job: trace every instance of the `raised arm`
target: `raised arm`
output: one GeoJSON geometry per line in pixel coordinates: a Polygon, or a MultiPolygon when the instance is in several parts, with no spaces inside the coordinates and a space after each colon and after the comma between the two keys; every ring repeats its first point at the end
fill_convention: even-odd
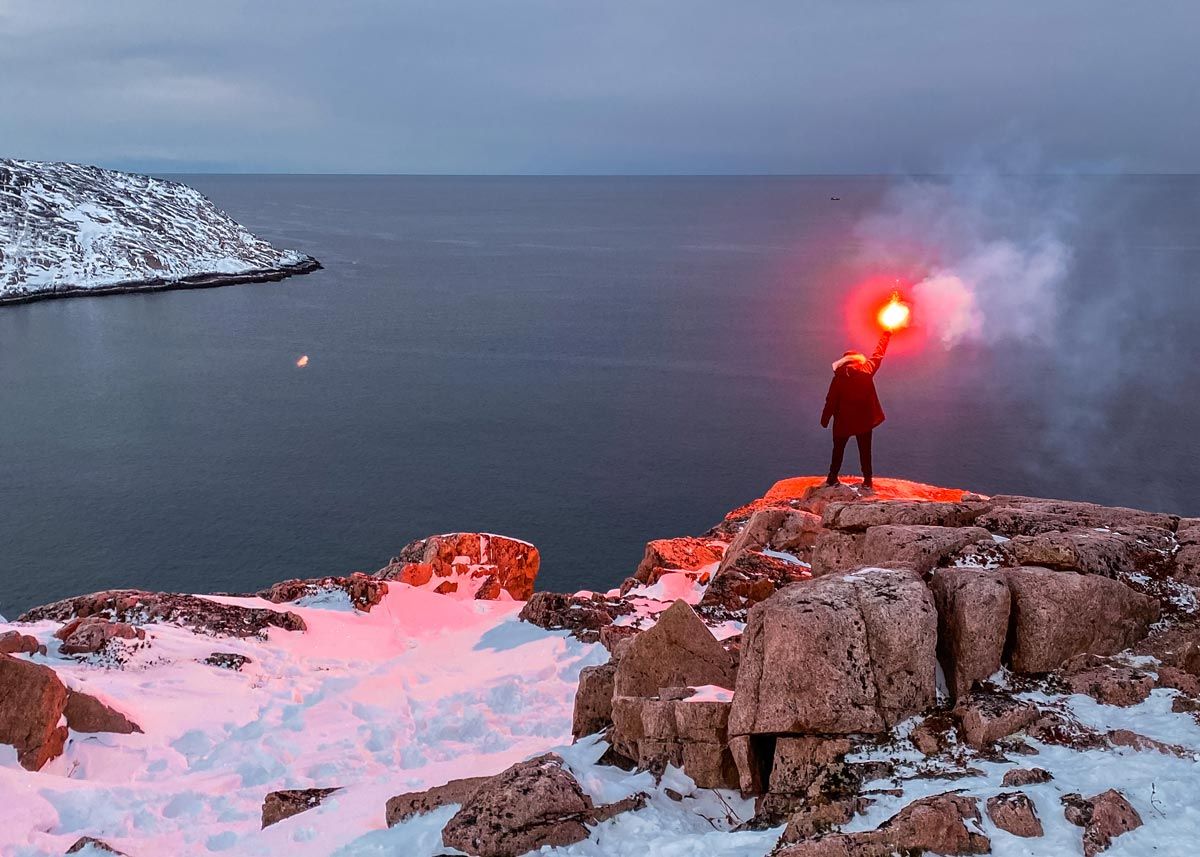
{"type": "Polygon", "coordinates": [[[867,362],[870,367],[871,374],[877,372],[882,362],[892,335],[891,331],[885,331],[881,337],[873,353],[867,362]]]}

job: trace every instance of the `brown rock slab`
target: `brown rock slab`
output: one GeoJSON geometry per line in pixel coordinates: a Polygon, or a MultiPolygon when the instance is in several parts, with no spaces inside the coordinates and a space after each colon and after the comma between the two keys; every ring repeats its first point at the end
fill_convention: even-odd
{"type": "Polygon", "coordinates": [[[1011,595],[1005,578],[1001,573],[972,568],[944,568],[935,573],[930,584],[938,612],[938,650],[947,684],[953,698],[957,700],[970,692],[975,682],[985,680],[1000,670],[1008,632],[1011,607],[1011,595]]]}
{"type": "Polygon", "coordinates": [[[863,535],[832,530],[824,530],[818,535],[814,544],[811,561],[811,575],[817,577],[847,572],[862,567],[863,535]]]}
{"type": "Polygon", "coordinates": [[[997,827],[1019,837],[1029,838],[1042,836],[1044,831],[1033,802],[1022,791],[999,794],[989,798],[986,803],[986,811],[989,817],[997,827]]]}
{"type": "Polygon", "coordinates": [[[1022,730],[1039,719],[1041,712],[1031,703],[1014,699],[1003,694],[979,691],[961,700],[952,713],[958,721],[963,742],[976,750],[989,747],[997,741],[1022,730]]]}
{"type": "Polygon", "coordinates": [[[28,770],[36,771],[61,753],[68,734],[67,726],[58,726],[67,702],[68,692],[53,670],[47,667],[8,655],[0,655],[0,742],[16,747],[19,763],[28,770]]]}
{"type": "Polygon", "coordinates": [[[952,793],[944,793],[913,802],[874,831],[836,834],[805,840],[775,852],[775,857],[892,857],[896,854],[910,854],[969,855],[990,853],[991,844],[987,837],[968,826],[968,820],[978,824],[981,820],[976,799],[952,793]]]}
{"type": "Polygon", "coordinates": [[[1076,793],[1065,795],[1061,799],[1065,809],[1065,816],[1071,823],[1084,828],[1083,841],[1085,857],[1091,857],[1107,849],[1115,838],[1142,825],[1142,820],[1136,810],[1119,791],[1110,790],[1086,799],[1076,793]]]}
{"type": "Polygon", "coordinates": [[[577,638],[585,642],[595,642],[601,639],[602,631],[609,626],[617,616],[632,612],[632,606],[623,601],[596,594],[589,596],[570,595],[543,591],[532,595],[519,614],[520,619],[548,630],[568,630],[577,638]]]}
{"type": "Polygon", "coordinates": [[[977,521],[980,526],[1005,536],[1032,535],[1058,530],[1105,528],[1116,529],[1131,527],[1151,527],[1161,530],[1174,531],[1176,520],[1174,516],[1118,507],[1104,507],[1096,504],[1009,495],[999,495],[991,498],[992,508],[980,516],[977,521]]]}
{"type": "Polygon", "coordinates": [[[891,525],[880,525],[868,528],[863,538],[861,557],[863,565],[898,567],[908,568],[922,575],[929,572],[951,554],[969,545],[991,537],[987,531],[976,527],[954,527],[891,525]]]}
{"type": "Polygon", "coordinates": [[[143,731],[139,725],[132,721],[124,714],[89,694],[74,690],[69,690],[64,712],[69,728],[77,732],[86,733],[111,733],[124,734],[139,733],[143,731]]]}
{"type": "Polygon", "coordinates": [[[442,838],[446,845],[480,857],[515,857],[546,846],[564,846],[587,839],[588,831],[584,823],[593,819],[593,804],[557,755],[546,754],[514,765],[483,783],[469,796],[443,829],[442,838]]]}
{"type": "Polygon", "coordinates": [[[826,528],[855,532],[862,532],[873,526],[888,525],[909,525],[936,526],[960,528],[971,525],[981,512],[986,508],[985,504],[974,503],[902,500],[883,500],[873,502],[831,503],[824,508],[822,515],[822,523],[826,528]]]}
{"type": "Polygon", "coordinates": [[[1006,772],[1002,781],[1002,786],[1011,788],[1048,782],[1054,778],[1047,770],[1036,768],[1021,768],[1013,769],[1006,772]]]}
{"type": "Polygon", "coordinates": [[[144,639],[145,631],[124,622],[113,622],[98,616],[71,619],[53,635],[62,641],[59,650],[61,654],[69,655],[97,653],[112,639],[144,639]]]}
{"type": "Polygon", "coordinates": [[[1123,583],[1100,576],[1023,567],[1003,571],[1013,597],[1013,630],[1011,665],[1016,672],[1033,674],[1050,672],[1077,654],[1111,655],[1125,649],[1142,638],[1159,615],[1159,605],[1154,599],[1135,592],[1123,583]]]}
{"type": "Polygon", "coordinates": [[[1195,755],[1193,751],[1179,745],[1168,744],[1130,730],[1118,729],[1107,732],[1105,736],[1109,743],[1115,746],[1125,747],[1139,751],[1153,751],[1185,759],[1193,759],[1195,755]]]}
{"type": "Polygon", "coordinates": [[[17,631],[10,631],[0,634],[0,654],[30,654],[37,653],[41,646],[36,637],[22,634],[17,631]]]}
{"type": "Polygon", "coordinates": [[[844,737],[811,736],[781,736],[776,740],[773,764],[770,771],[769,788],[772,793],[801,795],[815,798],[836,793],[838,789],[836,783],[846,780],[844,758],[852,749],[851,741],[844,737]]]}
{"type": "Polygon", "coordinates": [[[330,795],[340,790],[340,786],[329,788],[315,788],[292,790],[282,790],[269,793],[264,799],[261,816],[261,827],[263,828],[318,806],[330,795]]]}
{"type": "Polygon", "coordinates": [[[751,609],[743,646],[730,722],[731,735],[816,733],[829,734],[873,733],[882,731],[907,716],[924,711],[935,701],[936,647],[936,611],[926,586],[907,571],[875,569],[848,576],[822,577],[792,585],[751,609]]]}
{"type": "Polygon", "coordinates": [[[612,703],[616,670],[616,665],[610,662],[602,665],[585,667],[581,670],[573,708],[572,734],[575,739],[602,731],[612,725],[612,703]]]}
{"type": "Polygon", "coordinates": [[[1083,654],[1070,659],[1060,670],[1060,674],[1071,692],[1090,696],[1103,704],[1126,707],[1138,704],[1148,698],[1155,685],[1155,679],[1145,672],[1097,655],[1083,654]]]}
{"type": "Polygon", "coordinates": [[[720,608],[727,611],[742,611],[768,598],[781,588],[790,584],[810,577],[809,569],[798,562],[791,562],[759,552],[747,550],[735,555],[729,554],[710,582],[700,603],[700,608],[720,608]]]}
{"type": "Polygon", "coordinates": [[[1169,530],[1152,530],[1148,535],[1142,527],[1138,535],[1090,529],[1063,532],[1054,531],[1028,536],[1015,536],[1007,545],[1020,565],[1043,567],[1116,577],[1121,573],[1143,570],[1166,562],[1173,538],[1169,530]]]}
{"type": "Polygon", "coordinates": [[[730,657],[692,608],[684,601],[677,601],[662,613],[654,626],[633,638],[619,660],[614,679],[614,693],[618,696],[655,696],[662,687],[715,685],[728,688],[733,685],[734,675],[730,657]]]}
{"type": "Polygon", "coordinates": [[[444,785],[434,787],[418,792],[407,793],[395,796],[388,800],[386,806],[386,826],[391,827],[411,817],[428,813],[443,806],[464,803],[473,792],[491,778],[482,776],[452,780],[444,785]]]}

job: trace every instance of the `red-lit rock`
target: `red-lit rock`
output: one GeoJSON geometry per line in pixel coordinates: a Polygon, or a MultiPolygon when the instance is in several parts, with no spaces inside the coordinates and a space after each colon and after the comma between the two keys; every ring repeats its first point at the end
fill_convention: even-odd
{"type": "Polygon", "coordinates": [[[1065,816],[1072,824],[1084,828],[1083,843],[1085,857],[1092,857],[1108,848],[1114,838],[1142,826],[1142,819],[1132,805],[1117,791],[1112,789],[1090,798],[1082,798],[1078,793],[1062,796],[1065,816]]]}
{"type": "Polygon", "coordinates": [[[1029,838],[1042,836],[1044,831],[1033,802],[1022,792],[1004,793],[988,798],[986,805],[986,811],[989,817],[997,827],[1019,837],[1029,838]]]}
{"type": "Polygon", "coordinates": [[[1000,669],[1009,627],[1011,596],[1006,580],[1001,573],[974,568],[946,568],[937,570],[930,584],[937,608],[939,621],[938,650],[946,680],[952,696],[956,700],[968,694],[975,682],[987,679],[1000,669]]]}
{"type": "Polygon", "coordinates": [[[664,573],[675,571],[698,573],[705,568],[719,562],[723,554],[723,545],[712,540],[689,537],[653,540],[647,544],[644,556],[633,576],[642,584],[655,584],[664,573]]]}
{"type": "Polygon", "coordinates": [[[68,691],[52,669],[8,655],[0,655],[0,743],[12,745],[16,749],[19,763],[28,770],[38,770],[61,753],[68,734],[67,726],[59,726],[67,701],[68,691]]]}
{"type": "Polygon", "coordinates": [[[503,536],[479,533],[452,533],[432,536],[409,543],[388,565],[376,573],[376,577],[388,580],[395,579],[416,586],[428,585],[440,579],[453,578],[454,587],[442,587],[441,592],[457,592],[466,581],[470,581],[473,595],[489,577],[494,577],[502,590],[515,600],[526,601],[531,597],[540,564],[540,554],[533,544],[503,536]]]}

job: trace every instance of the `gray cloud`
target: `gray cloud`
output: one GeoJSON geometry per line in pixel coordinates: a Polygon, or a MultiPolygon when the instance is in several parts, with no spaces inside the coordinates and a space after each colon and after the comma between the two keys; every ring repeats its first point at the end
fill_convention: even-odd
{"type": "Polygon", "coordinates": [[[1200,171],[1199,62],[1194,44],[1200,9],[1192,0],[1164,0],[1148,5],[1069,0],[1017,5],[1006,0],[879,2],[716,2],[712,0],[642,0],[623,2],[441,0],[333,3],[304,0],[213,0],[203,3],[0,0],[0,132],[5,154],[148,168],[384,172],[869,172],[941,170],[951,155],[1004,135],[1036,140],[1046,162],[1066,169],[1183,172],[1200,171]]]}

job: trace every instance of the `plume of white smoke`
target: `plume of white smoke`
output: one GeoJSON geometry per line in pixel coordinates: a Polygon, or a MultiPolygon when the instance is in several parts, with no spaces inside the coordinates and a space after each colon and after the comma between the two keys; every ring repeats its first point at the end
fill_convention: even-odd
{"type": "Polygon", "coordinates": [[[912,288],[915,317],[948,349],[965,342],[1051,341],[1059,308],[1059,293],[1071,267],[1072,255],[1060,232],[1070,218],[1070,206],[1060,197],[1048,193],[1036,182],[976,173],[949,178],[911,179],[890,188],[877,211],[858,223],[857,234],[866,263],[917,272],[917,281],[912,288]]]}

